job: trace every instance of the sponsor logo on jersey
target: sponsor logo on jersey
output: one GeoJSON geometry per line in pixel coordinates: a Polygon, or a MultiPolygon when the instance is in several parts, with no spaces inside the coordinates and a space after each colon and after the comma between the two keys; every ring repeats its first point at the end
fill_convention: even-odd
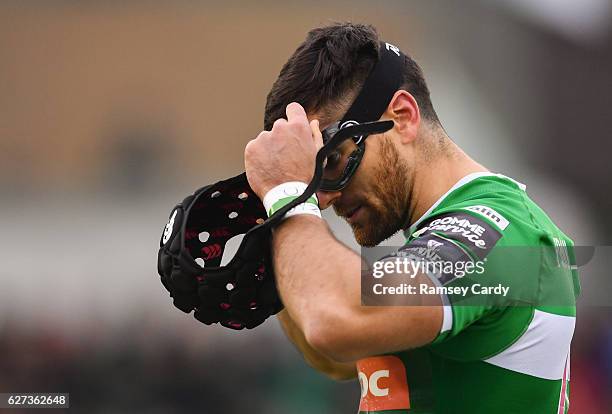
{"type": "Polygon", "coordinates": [[[443,259],[440,256],[438,251],[441,246],[443,246],[443,243],[433,239],[434,238],[427,238],[426,243],[412,243],[404,248],[399,250],[395,256],[402,257],[406,257],[417,258],[421,260],[432,261],[439,261],[443,259]]]}
{"type": "Polygon", "coordinates": [[[425,223],[422,228],[413,233],[421,237],[431,233],[440,235],[440,237],[459,242],[481,259],[485,257],[501,237],[501,233],[492,225],[487,221],[467,213],[457,212],[452,212],[437,216],[425,223]]]}
{"type": "Polygon", "coordinates": [[[362,359],[357,362],[358,376],[361,388],[361,397],[359,411],[406,410],[410,408],[409,391],[405,368],[400,358],[396,356],[389,355],[387,356],[379,356],[362,359]]]}
{"type": "Polygon", "coordinates": [[[437,230],[450,233],[458,233],[470,242],[474,246],[482,249],[486,247],[486,242],[482,237],[485,232],[485,228],[473,222],[464,217],[450,216],[435,219],[428,227],[429,230],[437,230]]]}
{"type": "Polygon", "coordinates": [[[427,245],[428,252],[435,253],[439,247],[443,245],[444,244],[440,242],[432,239],[433,240],[428,240],[427,245]]]}
{"type": "Polygon", "coordinates": [[[495,210],[487,206],[479,205],[467,207],[466,206],[465,210],[471,211],[481,215],[485,217],[495,223],[500,230],[505,230],[510,223],[508,220],[495,210]]]}
{"type": "Polygon", "coordinates": [[[553,243],[554,243],[557,262],[558,267],[567,268],[571,268],[571,261],[570,263],[569,253],[566,241],[557,237],[553,237],[553,243]]]}
{"type": "Polygon", "coordinates": [[[473,262],[472,258],[466,251],[466,250],[453,240],[444,237],[438,234],[430,233],[412,240],[398,251],[397,256],[412,258],[424,261],[428,265],[434,262],[443,262],[447,265],[441,267],[431,266],[426,266],[427,272],[431,276],[435,276],[440,283],[444,285],[463,275],[453,272],[457,264],[463,267],[469,262],[473,262]]]}

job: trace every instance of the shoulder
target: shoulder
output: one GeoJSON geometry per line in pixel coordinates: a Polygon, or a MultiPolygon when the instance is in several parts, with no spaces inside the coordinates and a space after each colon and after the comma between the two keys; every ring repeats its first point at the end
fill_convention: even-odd
{"type": "Polygon", "coordinates": [[[555,232],[556,227],[540,207],[530,199],[526,192],[526,185],[499,174],[491,174],[476,178],[461,186],[448,194],[405,232],[408,241],[432,233],[443,235],[459,242],[478,257],[483,258],[497,245],[538,245],[543,233],[555,232]]]}

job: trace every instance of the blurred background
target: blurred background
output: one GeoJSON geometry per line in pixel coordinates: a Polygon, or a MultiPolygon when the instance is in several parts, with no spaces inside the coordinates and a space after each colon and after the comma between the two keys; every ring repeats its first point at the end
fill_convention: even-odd
{"type": "MultiPolygon", "coordinates": [[[[450,136],[471,155],[490,168],[527,184],[529,193],[579,245],[611,245],[612,174],[609,162],[612,109],[612,3],[607,0],[490,0],[290,2],[108,1],[4,1],[0,2],[0,228],[4,235],[0,244],[0,392],[71,392],[71,412],[96,413],[356,413],[359,395],[358,382],[336,383],[310,370],[282,334],[274,318],[255,331],[235,332],[203,325],[173,307],[156,274],[156,256],[160,234],[175,203],[197,187],[243,172],[243,147],[262,130],[264,100],[283,63],[313,27],[346,20],[375,24],[383,38],[411,54],[422,65],[439,115],[450,136]]],[[[572,353],[571,413],[608,413],[612,398],[612,292],[596,282],[609,280],[609,268],[604,264],[583,269],[583,289],[572,353]]],[[[339,238],[355,248],[349,229],[328,213],[326,217],[339,238]]]]}

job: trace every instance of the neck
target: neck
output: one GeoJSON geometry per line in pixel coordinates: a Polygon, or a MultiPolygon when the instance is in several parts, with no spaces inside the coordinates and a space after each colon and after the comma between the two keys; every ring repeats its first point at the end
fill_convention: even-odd
{"type": "Polygon", "coordinates": [[[417,169],[414,173],[413,180],[413,186],[410,204],[410,214],[409,221],[404,228],[407,228],[425,214],[430,207],[455,184],[464,177],[472,173],[481,172],[488,172],[489,170],[475,161],[464,152],[449,139],[448,142],[448,150],[431,160],[427,162],[427,165],[417,169]]]}

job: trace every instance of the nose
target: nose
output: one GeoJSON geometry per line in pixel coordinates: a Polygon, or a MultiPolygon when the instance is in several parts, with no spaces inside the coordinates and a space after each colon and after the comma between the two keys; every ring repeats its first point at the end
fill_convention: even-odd
{"type": "Polygon", "coordinates": [[[341,191],[317,191],[317,196],[319,203],[320,210],[324,210],[331,206],[341,195],[341,191]]]}

